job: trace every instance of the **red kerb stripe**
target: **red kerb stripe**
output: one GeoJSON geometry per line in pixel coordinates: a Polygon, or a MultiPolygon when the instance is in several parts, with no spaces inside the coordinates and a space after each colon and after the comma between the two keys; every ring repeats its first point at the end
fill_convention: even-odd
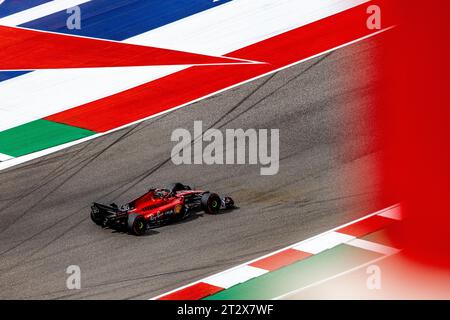
{"type": "Polygon", "coordinates": [[[312,254],[293,249],[288,249],[270,256],[259,260],[252,263],[249,265],[251,266],[263,269],[270,271],[273,271],[280,268],[306,258],[312,255],[312,254]]]}
{"type": "Polygon", "coordinates": [[[200,282],[169,294],[159,298],[158,300],[198,300],[223,290],[223,288],[218,287],[202,282],[200,282]]]}

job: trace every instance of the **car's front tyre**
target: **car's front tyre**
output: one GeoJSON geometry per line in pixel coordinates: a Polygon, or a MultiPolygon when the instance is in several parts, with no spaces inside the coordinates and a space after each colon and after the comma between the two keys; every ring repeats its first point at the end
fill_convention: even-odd
{"type": "Polygon", "coordinates": [[[221,199],[218,194],[208,192],[208,193],[203,194],[201,200],[201,208],[207,213],[212,214],[216,214],[220,211],[221,205],[221,199]]]}

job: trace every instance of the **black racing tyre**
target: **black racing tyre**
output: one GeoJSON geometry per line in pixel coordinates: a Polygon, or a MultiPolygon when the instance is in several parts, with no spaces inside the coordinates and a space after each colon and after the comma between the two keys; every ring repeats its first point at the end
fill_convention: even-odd
{"type": "Polygon", "coordinates": [[[183,183],[176,182],[178,183],[173,183],[169,185],[167,189],[171,191],[172,193],[176,193],[177,191],[190,190],[192,189],[188,186],[181,184],[183,183]]]}
{"type": "Polygon", "coordinates": [[[201,208],[207,213],[212,214],[216,214],[220,211],[221,205],[221,199],[217,194],[213,193],[206,193],[202,195],[201,202],[201,208]]]}
{"type": "Polygon", "coordinates": [[[92,208],[91,211],[90,216],[92,221],[97,225],[101,226],[103,223],[103,219],[100,215],[100,211],[96,208],[92,208]]]}
{"type": "Polygon", "coordinates": [[[128,231],[133,234],[138,236],[143,235],[146,231],[146,227],[147,223],[145,218],[141,215],[137,214],[130,214],[128,217],[128,231]]]}

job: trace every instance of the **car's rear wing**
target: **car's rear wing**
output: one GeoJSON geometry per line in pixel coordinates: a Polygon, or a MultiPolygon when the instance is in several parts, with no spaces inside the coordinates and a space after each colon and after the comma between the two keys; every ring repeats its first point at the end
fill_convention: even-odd
{"type": "Polygon", "coordinates": [[[110,206],[94,202],[91,207],[91,210],[96,210],[100,213],[106,216],[111,214],[115,214],[119,212],[120,211],[117,206],[110,206]]]}
{"type": "Polygon", "coordinates": [[[96,203],[94,202],[91,207],[91,216],[94,221],[98,224],[102,224],[104,226],[110,226],[118,224],[122,224],[126,221],[127,215],[127,211],[120,210],[115,204],[109,206],[102,204],[96,203]]]}

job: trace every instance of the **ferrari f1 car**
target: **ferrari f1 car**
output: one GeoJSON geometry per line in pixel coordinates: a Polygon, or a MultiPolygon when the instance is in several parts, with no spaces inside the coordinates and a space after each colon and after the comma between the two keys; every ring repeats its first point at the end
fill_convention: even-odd
{"type": "Polygon", "coordinates": [[[215,193],[209,191],[197,190],[192,190],[191,187],[180,183],[175,183],[166,188],[158,189],[150,189],[147,193],[132,201],[119,207],[115,204],[107,205],[97,203],[93,203],[90,214],[92,221],[99,226],[112,228],[126,230],[135,235],[143,235],[148,229],[172,222],[183,220],[195,212],[203,211],[209,214],[217,214],[220,210],[231,209],[235,207],[232,197],[220,197],[215,193]]]}

